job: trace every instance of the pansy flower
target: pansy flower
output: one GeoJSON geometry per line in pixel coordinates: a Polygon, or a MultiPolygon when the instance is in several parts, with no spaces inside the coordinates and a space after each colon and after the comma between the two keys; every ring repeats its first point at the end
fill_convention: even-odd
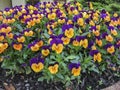
{"type": "Polygon", "coordinates": [[[102,37],[106,39],[106,41],[111,42],[113,41],[113,38],[110,34],[104,33],[103,32],[102,37]]]}
{"type": "Polygon", "coordinates": [[[23,47],[23,44],[21,43],[14,43],[13,41],[12,45],[15,50],[21,51],[23,47]]]}
{"type": "Polygon", "coordinates": [[[79,41],[79,46],[83,46],[85,48],[89,47],[88,46],[88,39],[84,36],[76,36],[76,41],[79,41]]]}
{"type": "Polygon", "coordinates": [[[102,40],[100,36],[98,37],[96,37],[96,44],[101,47],[103,43],[102,44],[102,40]]]}
{"type": "Polygon", "coordinates": [[[34,18],[29,18],[28,20],[27,18],[25,22],[27,23],[27,27],[30,28],[36,24],[34,20],[32,19],[34,18]]]}
{"type": "Polygon", "coordinates": [[[99,13],[96,11],[97,12],[93,13],[93,17],[92,17],[94,21],[98,21],[99,19],[99,13]]]}
{"type": "Polygon", "coordinates": [[[14,35],[14,38],[20,43],[26,42],[25,41],[25,37],[21,35],[14,35]]]}
{"type": "Polygon", "coordinates": [[[6,14],[4,15],[9,16],[11,14],[10,10],[12,9],[8,8],[5,8],[3,12],[3,14],[6,14]]]}
{"type": "Polygon", "coordinates": [[[52,50],[54,51],[58,54],[60,54],[63,50],[63,41],[59,38],[53,38],[50,42],[51,47],[52,45],[52,50]]]}
{"type": "Polygon", "coordinates": [[[0,27],[0,32],[8,34],[6,33],[8,33],[12,31],[12,28],[6,24],[1,24],[0,27]]]}
{"type": "Polygon", "coordinates": [[[58,23],[61,24],[62,24],[66,22],[66,18],[62,17],[61,16],[58,20],[58,23]]]}
{"type": "Polygon", "coordinates": [[[110,44],[112,43],[107,43],[109,44],[105,45],[105,49],[106,49],[108,53],[113,54],[115,52],[115,48],[114,45],[110,44]]]}
{"type": "Polygon", "coordinates": [[[0,43],[0,54],[4,52],[8,47],[8,43],[4,42],[6,43],[0,43]]]}
{"type": "Polygon", "coordinates": [[[44,62],[43,58],[41,58],[35,57],[30,60],[30,65],[33,71],[37,73],[41,71],[44,67],[44,62]]]}
{"type": "Polygon", "coordinates": [[[69,68],[71,72],[73,75],[74,76],[79,76],[81,72],[81,68],[80,63],[70,63],[69,66],[69,68]]]}
{"type": "Polygon", "coordinates": [[[117,30],[115,30],[113,26],[108,26],[109,31],[110,29],[111,35],[112,33],[115,37],[118,33],[117,32],[117,30]]]}
{"type": "Polygon", "coordinates": [[[118,48],[120,47],[120,39],[118,39],[117,41],[116,39],[116,43],[115,47],[118,48]]]}
{"type": "Polygon", "coordinates": [[[118,17],[111,17],[111,20],[109,25],[115,26],[119,25],[119,22],[118,17]]]}
{"type": "Polygon", "coordinates": [[[79,46],[80,45],[78,40],[75,38],[76,39],[71,39],[73,46],[79,46]]]}
{"type": "Polygon", "coordinates": [[[43,46],[44,44],[43,40],[38,40],[36,41],[38,46],[39,46],[39,48],[43,46]]]}
{"type": "Polygon", "coordinates": [[[54,20],[56,17],[56,13],[49,13],[47,16],[49,20],[54,20]]]}
{"type": "Polygon", "coordinates": [[[32,49],[30,50],[35,52],[39,50],[39,46],[36,41],[28,45],[28,48],[32,49]]]}
{"type": "Polygon", "coordinates": [[[4,33],[0,33],[0,41],[3,41],[5,38],[6,34],[4,33]]]}
{"type": "Polygon", "coordinates": [[[67,21],[68,26],[69,24],[73,25],[73,21],[69,19],[67,21]]]}
{"type": "Polygon", "coordinates": [[[47,56],[51,53],[50,52],[49,46],[42,46],[42,48],[41,52],[43,56],[47,56]]]}
{"type": "Polygon", "coordinates": [[[90,30],[92,31],[95,36],[100,36],[100,30],[97,29],[97,26],[91,26],[90,30]]]}
{"type": "Polygon", "coordinates": [[[70,42],[70,38],[66,37],[62,37],[61,40],[62,40],[64,45],[68,45],[70,42]]]}
{"type": "Polygon", "coordinates": [[[74,36],[74,32],[73,25],[69,24],[71,25],[64,24],[62,27],[62,31],[63,31],[65,36],[69,38],[72,38],[74,36]]]}
{"type": "MultiPolygon", "coordinates": [[[[58,35],[56,38],[60,38],[63,42],[64,45],[68,45],[70,42],[71,39],[67,37],[66,37],[63,34],[58,35]]],[[[55,38],[55,37],[54,37],[55,38]]]]}
{"type": "Polygon", "coordinates": [[[100,14],[100,17],[105,20],[108,21],[110,21],[110,17],[107,12],[103,9],[100,14]]]}
{"type": "Polygon", "coordinates": [[[58,63],[54,63],[54,64],[49,65],[48,70],[49,70],[51,74],[56,74],[58,72],[59,64],[58,63]]]}
{"type": "Polygon", "coordinates": [[[14,35],[12,32],[10,32],[7,34],[6,35],[9,39],[13,39],[14,35]]]}
{"type": "Polygon", "coordinates": [[[29,48],[33,51],[35,52],[39,50],[41,46],[42,48],[43,44],[43,41],[41,40],[35,40],[35,41],[28,45],[28,49],[29,48]]]}
{"type": "Polygon", "coordinates": [[[3,23],[7,24],[11,24],[15,22],[15,19],[12,17],[5,17],[7,18],[3,19],[3,23]]]}
{"type": "Polygon", "coordinates": [[[83,21],[82,18],[83,17],[82,13],[77,14],[79,15],[74,15],[73,20],[74,22],[78,22],[78,19],[82,19],[79,21],[83,21]]]}
{"type": "Polygon", "coordinates": [[[84,19],[83,18],[79,18],[77,21],[77,23],[79,26],[83,26],[84,24],[84,19]]]}
{"type": "Polygon", "coordinates": [[[93,58],[95,62],[96,61],[101,62],[102,61],[102,57],[101,53],[97,50],[92,50],[91,49],[90,54],[93,58]]]}
{"type": "Polygon", "coordinates": [[[28,37],[29,35],[29,37],[32,36],[33,36],[34,32],[31,30],[27,29],[23,31],[24,35],[28,37]]]}

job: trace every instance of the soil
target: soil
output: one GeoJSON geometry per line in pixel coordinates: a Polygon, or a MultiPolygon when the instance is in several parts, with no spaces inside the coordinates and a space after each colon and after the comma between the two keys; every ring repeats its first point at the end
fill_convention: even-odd
{"type": "MultiPolygon", "coordinates": [[[[52,82],[48,84],[46,81],[40,82],[37,81],[38,75],[36,74],[32,75],[34,74],[24,75],[26,74],[17,74],[14,76],[11,75],[7,76],[6,74],[6,70],[0,68],[1,73],[0,74],[0,90],[99,90],[112,85],[118,81],[120,81],[120,77],[113,74],[113,71],[111,70],[104,71],[102,75],[98,74],[94,72],[88,73],[90,74],[86,73],[82,73],[81,76],[82,74],[81,81],[83,81],[79,84],[78,85],[76,80],[72,81],[73,85],[72,83],[70,87],[65,88],[63,84],[59,82],[58,83],[54,83],[52,82]]],[[[120,70],[119,71],[120,73],[120,70]]]]}

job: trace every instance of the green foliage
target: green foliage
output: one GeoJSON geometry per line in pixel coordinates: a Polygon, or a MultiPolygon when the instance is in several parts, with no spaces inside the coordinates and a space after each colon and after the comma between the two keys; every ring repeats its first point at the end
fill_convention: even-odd
{"type": "MultiPolygon", "coordinates": [[[[109,15],[108,13],[100,13],[102,9],[105,9],[111,13],[119,12],[120,8],[119,4],[108,4],[113,2],[112,0],[106,1],[102,0],[98,0],[98,3],[94,0],[93,5],[94,9],[88,8],[88,2],[83,1],[82,3],[71,3],[70,5],[62,4],[56,4],[56,5],[49,3],[41,5],[40,3],[35,7],[31,5],[27,5],[26,7],[19,7],[21,11],[18,9],[14,10],[10,9],[6,11],[1,12],[1,16],[4,16],[6,22],[0,21],[3,25],[0,25],[0,33],[1,37],[0,46],[0,60],[2,57],[3,61],[1,67],[5,69],[9,69],[11,74],[18,73],[24,73],[26,74],[35,73],[39,75],[38,81],[42,81],[46,80],[49,84],[51,81],[56,82],[62,82],[65,86],[69,86],[72,80],[77,80],[78,84],[81,82],[82,73],[89,73],[94,72],[101,75],[104,71],[110,69],[114,70],[120,65],[120,61],[118,57],[120,55],[119,48],[115,47],[116,46],[120,47],[119,45],[120,31],[117,25],[113,25],[113,27],[117,33],[117,34],[108,29],[109,25],[105,24],[108,23],[111,25],[111,23],[115,24],[117,23],[110,20],[108,20],[112,17],[119,18],[112,15],[114,14],[109,15]],[[11,31],[14,36],[13,39],[7,36],[11,31]],[[11,30],[8,34],[5,30],[10,26],[11,30]],[[14,22],[10,22],[8,19],[9,16],[11,16],[14,22]],[[2,41],[2,37],[3,31],[5,34],[4,38],[2,41]],[[103,32],[107,35],[104,37],[103,32]],[[18,46],[22,44],[22,48],[18,46]],[[100,39],[101,43],[97,41],[100,39]],[[65,37],[68,40],[64,40],[65,37]],[[5,46],[6,44],[7,42],[8,46],[5,46]],[[93,26],[95,27],[92,31],[93,26]],[[43,44],[40,43],[42,40],[43,44]],[[59,16],[59,12],[60,14],[62,16],[59,16]],[[24,37],[20,40],[18,39],[24,37]],[[108,43],[111,45],[109,47],[108,43]],[[109,66],[112,64],[114,66],[109,66]],[[15,45],[18,45],[16,48],[15,45]],[[113,39],[112,41],[111,36],[113,39]],[[107,48],[104,47],[108,46],[107,48]]],[[[90,86],[86,89],[91,90],[90,86]]],[[[119,76],[119,72],[117,72],[116,75],[119,76]]],[[[101,85],[102,83],[100,80],[99,84],[101,85]]]]}

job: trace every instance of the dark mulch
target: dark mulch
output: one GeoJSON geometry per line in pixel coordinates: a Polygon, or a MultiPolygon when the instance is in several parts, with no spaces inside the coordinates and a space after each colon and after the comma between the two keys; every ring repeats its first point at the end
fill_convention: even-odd
{"type": "MultiPolygon", "coordinates": [[[[68,89],[66,89],[62,83],[52,83],[52,82],[48,84],[47,83],[46,81],[42,82],[38,82],[37,79],[39,75],[35,74],[34,75],[32,74],[27,75],[21,74],[17,74],[13,77],[12,75],[6,76],[6,70],[4,70],[0,68],[0,90],[5,90],[5,84],[9,84],[8,85],[12,84],[15,88],[16,90],[99,90],[109,86],[120,80],[120,77],[116,75],[114,75],[112,70],[103,71],[105,72],[101,75],[94,72],[89,73],[91,74],[86,73],[82,73],[81,81],[83,81],[79,84],[78,85],[76,81],[73,81],[71,85],[68,89]]],[[[7,89],[10,90],[12,89],[7,89]]],[[[116,72],[118,72],[117,70],[116,72]]],[[[120,73],[120,70],[119,71],[120,73]]],[[[114,72],[115,74],[115,71],[114,72]]]]}

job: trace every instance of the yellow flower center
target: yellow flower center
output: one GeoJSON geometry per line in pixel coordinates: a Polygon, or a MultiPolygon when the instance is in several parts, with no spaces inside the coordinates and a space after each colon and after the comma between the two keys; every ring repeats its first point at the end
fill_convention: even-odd
{"type": "Polygon", "coordinates": [[[75,76],[79,76],[81,71],[81,67],[77,68],[73,68],[71,73],[75,76]]]}
{"type": "Polygon", "coordinates": [[[44,67],[44,66],[41,62],[37,64],[35,63],[34,62],[31,66],[32,70],[37,73],[38,72],[40,72],[44,67]]]}

